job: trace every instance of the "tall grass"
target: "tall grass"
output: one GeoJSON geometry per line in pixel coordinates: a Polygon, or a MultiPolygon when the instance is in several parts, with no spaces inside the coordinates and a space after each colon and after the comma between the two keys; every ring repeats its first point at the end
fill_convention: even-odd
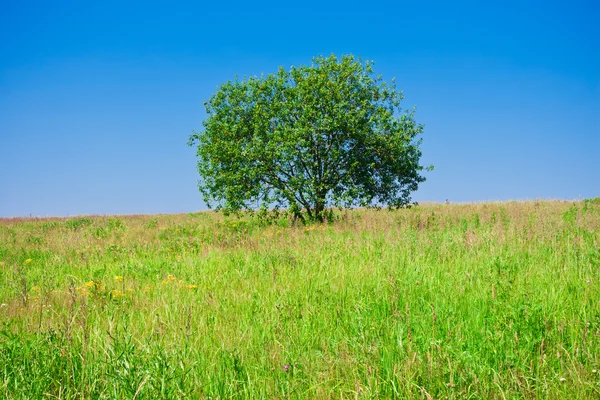
{"type": "Polygon", "coordinates": [[[8,398],[270,398],[600,398],[600,200],[577,202],[544,201],[494,204],[426,205],[396,212],[359,210],[340,213],[335,224],[295,227],[282,218],[266,226],[251,218],[239,220],[208,212],[183,215],[0,220],[0,396],[8,398]]]}

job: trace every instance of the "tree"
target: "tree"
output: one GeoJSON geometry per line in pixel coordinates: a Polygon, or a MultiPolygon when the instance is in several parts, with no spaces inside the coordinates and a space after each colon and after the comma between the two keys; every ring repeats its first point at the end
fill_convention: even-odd
{"type": "Polygon", "coordinates": [[[207,117],[203,123],[204,130],[190,135],[189,146],[197,145],[198,172],[201,176],[199,188],[208,207],[234,212],[256,208],[286,207],[297,219],[323,221],[327,206],[346,207],[361,206],[398,208],[411,204],[410,194],[426,179],[418,173],[424,168],[419,163],[421,152],[419,148],[423,126],[414,121],[414,111],[402,111],[399,104],[403,98],[402,91],[397,91],[393,80],[391,85],[374,76],[373,63],[346,54],[340,59],[333,56],[314,58],[311,66],[291,67],[288,72],[281,66],[276,74],[234,80],[223,84],[205,104],[207,117]]]}

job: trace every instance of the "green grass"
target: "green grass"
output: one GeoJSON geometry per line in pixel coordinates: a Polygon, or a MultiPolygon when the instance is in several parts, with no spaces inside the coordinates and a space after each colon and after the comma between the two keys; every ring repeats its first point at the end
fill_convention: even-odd
{"type": "Polygon", "coordinates": [[[340,213],[333,225],[294,227],[282,218],[265,227],[252,218],[238,220],[213,213],[172,215],[54,219],[0,219],[0,396],[12,399],[69,398],[311,398],[537,398],[600,399],[600,200],[579,202],[539,202],[455,205],[426,205],[394,212],[356,211],[340,213]]]}

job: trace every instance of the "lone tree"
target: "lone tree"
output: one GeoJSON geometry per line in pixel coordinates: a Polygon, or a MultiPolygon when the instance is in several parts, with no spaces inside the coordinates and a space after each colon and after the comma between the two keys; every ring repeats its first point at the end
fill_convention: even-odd
{"type": "Polygon", "coordinates": [[[203,132],[193,132],[188,145],[197,145],[198,171],[201,176],[199,188],[208,207],[233,212],[255,208],[286,207],[297,219],[324,221],[327,206],[346,207],[358,206],[399,208],[411,203],[410,195],[425,178],[421,176],[419,138],[424,127],[414,121],[414,111],[402,111],[399,104],[403,98],[402,92],[396,90],[394,81],[390,86],[374,75],[372,62],[363,62],[351,55],[345,55],[340,59],[332,56],[314,58],[311,66],[292,67],[288,72],[281,66],[276,74],[226,82],[205,104],[207,113],[203,132]]]}

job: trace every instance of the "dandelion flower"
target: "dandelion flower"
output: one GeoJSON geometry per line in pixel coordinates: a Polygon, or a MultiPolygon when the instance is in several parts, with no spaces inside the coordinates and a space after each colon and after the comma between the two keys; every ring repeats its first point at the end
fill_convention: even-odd
{"type": "Polygon", "coordinates": [[[94,281],[89,281],[84,284],[84,286],[87,288],[92,288],[96,285],[94,281]]]}
{"type": "Polygon", "coordinates": [[[32,262],[32,260],[33,259],[29,258],[25,260],[25,263],[28,264],[32,262]]]}
{"type": "Polygon", "coordinates": [[[123,279],[123,276],[118,275],[114,277],[114,280],[117,281],[123,281],[124,277],[123,279]]]}
{"type": "Polygon", "coordinates": [[[123,296],[123,294],[120,290],[114,289],[116,290],[112,290],[110,294],[111,298],[115,299],[123,296]]]}
{"type": "Polygon", "coordinates": [[[187,290],[188,289],[194,289],[198,288],[198,285],[193,284],[189,284],[185,286],[187,290]]]}

